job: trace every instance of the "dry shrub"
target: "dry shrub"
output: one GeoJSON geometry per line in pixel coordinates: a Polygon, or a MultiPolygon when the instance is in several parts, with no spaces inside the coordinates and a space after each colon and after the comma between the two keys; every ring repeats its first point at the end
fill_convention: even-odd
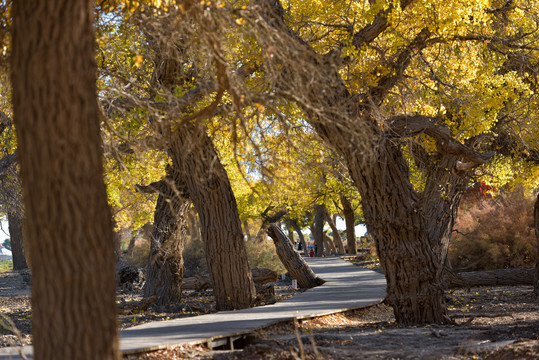
{"type": "Polygon", "coordinates": [[[455,225],[449,251],[449,255],[452,266],[456,269],[469,271],[508,268],[524,268],[534,266],[537,254],[533,229],[533,201],[525,197],[523,188],[517,188],[514,192],[490,199],[486,199],[472,204],[466,203],[462,204],[461,210],[455,225]]]}
{"type": "Polygon", "coordinates": [[[247,254],[250,267],[259,267],[268,268],[277,272],[278,273],[282,273],[286,272],[276,252],[275,247],[272,241],[265,240],[260,242],[258,241],[247,241],[246,244],[247,254]]]}

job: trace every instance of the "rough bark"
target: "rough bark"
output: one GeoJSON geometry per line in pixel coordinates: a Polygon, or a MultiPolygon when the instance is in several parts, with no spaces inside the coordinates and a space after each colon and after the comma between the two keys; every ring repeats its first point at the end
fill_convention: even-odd
{"type": "Polygon", "coordinates": [[[86,359],[104,360],[119,359],[115,294],[116,289],[112,221],[103,179],[102,155],[96,86],[95,46],[93,16],[94,12],[93,1],[46,0],[42,1],[13,1],[13,35],[12,74],[14,118],[16,126],[25,213],[24,228],[32,259],[32,338],[35,359],[86,359]]]}
{"type": "Polygon", "coordinates": [[[299,240],[302,245],[303,250],[305,254],[308,254],[309,250],[306,242],[300,227],[296,219],[287,219],[286,222],[288,226],[295,230],[298,235],[299,240]]]}
{"type": "Polygon", "coordinates": [[[340,198],[343,209],[343,213],[346,225],[347,243],[347,253],[353,255],[357,254],[357,247],[355,229],[355,215],[354,210],[351,203],[345,195],[341,194],[340,198]]]}
{"type": "Polygon", "coordinates": [[[313,236],[315,247],[315,256],[319,257],[324,256],[324,249],[325,251],[324,242],[324,237],[323,230],[325,214],[325,205],[316,205],[314,210],[315,214],[313,226],[311,227],[311,231],[313,236]]]}
{"type": "Polygon", "coordinates": [[[342,239],[333,219],[331,217],[326,210],[326,220],[332,230],[333,236],[333,243],[334,243],[337,250],[335,251],[339,253],[339,254],[343,254],[345,253],[344,246],[342,240],[342,239]]]}
{"type": "Polygon", "coordinates": [[[534,284],[534,268],[522,269],[516,269],[502,269],[482,271],[464,272],[457,273],[455,277],[448,277],[444,276],[444,282],[448,288],[461,288],[481,286],[511,286],[524,285],[528,286],[534,284]]]}
{"type": "Polygon", "coordinates": [[[316,275],[305,261],[295,250],[286,236],[278,225],[271,223],[268,228],[268,234],[272,239],[275,245],[277,253],[281,261],[290,274],[292,278],[297,280],[299,288],[310,288],[321,285],[325,281],[316,276],[316,275]]]}
{"type": "Polygon", "coordinates": [[[538,194],[534,207],[534,223],[536,239],[537,253],[537,257],[535,269],[535,273],[534,290],[536,297],[539,298],[539,194],[538,194]]]}
{"type": "Polygon", "coordinates": [[[13,270],[23,270],[28,268],[24,250],[23,241],[23,222],[22,211],[18,209],[11,209],[7,214],[11,245],[11,249],[13,258],[13,270]]]}
{"type": "MultiPolygon", "coordinates": [[[[175,124],[158,129],[168,141],[168,152],[174,166],[185,183],[187,191],[199,215],[201,233],[209,272],[212,279],[217,310],[226,310],[248,308],[253,304],[256,294],[248,264],[246,250],[236,201],[226,171],[219,158],[203,122],[195,116],[191,116],[191,121],[184,119],[175,124]]],[[[153,74],[154,93],[165,92],[172,94],[185,76],[181,55],[186,52],[181,38],[176,37],[175,28],[176,21],[174,17],[170,23],[163,22],[158,29],[150,29],[164,38],[157,39],[148,34],[149,42],[155,53],[155,70],[153,74]]],[[[214,59],[220,80],[225,77],[226,69],[220,59],[214,59]]],[[[219,83],[219,94],[212,104],[217,105],[223,92],[219,83]]],[[[212,113],[209,107],[202,111],[212,113]]]]}
{"type": "Polygon", "coordinates": [[[156,297],[156,304],[160,306],[170,306],[180,302],[182,293],[183,267],[183,250],[185,245],[187,222],[187,213],[191,205],[191,201],[187,199],[182,181],[172,167],[167,166],[167,177],[161,182],[158,189],[159,194],[156,205],[149,257],[148,256],[147,275],[144,290],[144,298],[156,297]]]}
{"type": "Polygon", "coordinates": [[[176,130],[171,140],[170,155],[175,166],[180,169],[181,175],[185,182],[191,199],[197,209],[208,268],[212,281],[216,303],[218,310],[226,310],[246,308],[251,306],[256,295],[255,289],[248,263],[243,233],[235,199],[226,171],[220,161],[211,141],[203,126],[197,126],[187,122],[176,130]]]}

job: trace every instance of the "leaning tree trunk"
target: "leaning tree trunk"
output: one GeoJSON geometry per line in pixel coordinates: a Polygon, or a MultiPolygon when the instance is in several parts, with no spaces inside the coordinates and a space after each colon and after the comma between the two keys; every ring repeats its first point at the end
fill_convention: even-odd
{"type": "Polygon", "coordinates": [[[8,216],[7,214],[10,237],[12,254],[13,258],[13,270],[23,270],[28,268],[23,245],[23,231],[22,227],[23,225],[22,212],[19,208],[14,210],[8,211],[8,216]]]}
{"type": "Polygon", "coordinates": [[[338,252],[337,251],[336,247],[332,238],[330,237],[325,233],[323,233],[323,235],[325,246],[326,252],[325,250],[325,255],[335,254],[338,252]]]}
{"type": "Polygon", "coordinates": [[[191,199],[195,206],[199,215],[201,231],[209,273],[212,280],[217,309],[222,310],[240,309],[252,306],[256,293],[248,263],[244,239],[236,202],[226,171],[220,161],[211,141],[203,126],[186,123],[177,129],[171,142],[170,155],[175,166],[179,168],[184,179],[191,199]]]}
{"type": "Polygon", "coordinates": [[[16,127],[25,214],[24,221],[25,232],[32,259],[32,339],[35,359],[83,359],[106,360],[119,358],[113,232],[111,218],[103,177],[103,156],[100,135],[99,113],[97,101],[93,1],[44,0],[40,1],[13,1],[13,24],[12,82],[14,118],[16,127]]]}
{"type": "Polygon", "coordinates": [[[534,291],[537,298],[539,298],[539,196],[538,194],[534,207],[534,223],[536,240],[537,250],[537,257],[536,261],[535,274],[534,291]]]}
{"type": "Polygon", "coordinates": [[[322,279],[318,278],[303,258],[295,250],[290,241],[282,231],[280,227],[273,223],[269,224],[267,233],[272,239],[275,245],[277,253],[281,261],[290,274],[292,278],[297,280],[300,288],[311,288],[325,283],[322,279]]]}
{"type": "Polygon", "coordinates": [[[147,275],[144,290],[144,298],[156,297],[156,304],[162,306],[171,306],[180,302],[182,293],[183,267],[183,251],[186,238],[187,216],[191,203],[185,194],[185,187],[181,180],[173,170],[171,166],[167,166],[167,177],[158,183],[150,185],[146,188],[154,188],[159,194],[154,215],[154,220],[149,257],[148,256],[147,275]]]}
{"type": "Polygon", "coordinates": [[[343,244],[342,239],[333,219],[331,217],[326,210],[326,220],[332,230],[333,236],[333,242],[335,245],[338,251],[338,253],[343,254],[345,253],[343,244]]]}
{"type": "Polygon", "coordinates": [[[325,214],[325,205],[315,205],[315,214],[313,226],[311,228],[312,235],[314,240],[315,248],[315,256],[320,257],[324,255],[324,237],[323,230],[325,214]]]}
{"type": "Polygon", "coordinates": [[[341,193],[340,198],[343,209],[343,213],[346,225],[347,243],[347,254],[357,255],[357,248],[355,228],[355,213],[351,203],[346,196],[341,193]]]}

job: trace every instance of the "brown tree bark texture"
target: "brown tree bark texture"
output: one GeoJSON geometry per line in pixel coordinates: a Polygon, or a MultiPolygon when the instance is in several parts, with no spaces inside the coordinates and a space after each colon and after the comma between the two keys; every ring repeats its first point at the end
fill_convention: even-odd
{"type": "Polygon", "coordinates": [[[255,287],[249,268],[243,234],[236,201],[225,169],[219,160],[218,155],[204,127],[186,123],[177,129],[171,142],[171,155],[174,165],[178,167],[186,184],[190,198],[193,202],[199,215],[201,232],[209,272],[212,279],[217,310],[227,310],[247,308],[252,306],[256,293],[255,287]]]}
{"type": "Polygon", "coordinates": [[[322,279],[318,278],[302,257],[297,253],[287,237],[277,225],[272,223],[268,228],[268,234],[274,242],[276,249],[276,251],[281,261],[290,274],[292,278],[297,280],[299,287],[304,288],[311,288],[325,283],[322,279]]]}
{"type": "Polygon", "coordinates": [[[324,248],[325,250],[324,243],[323,230],[325,214],[325,205],[316,205],[314,210],[315,212],[313,227],[312,225],[311,230],[313,236],[315,247],[315,256],[320,257],[324,256],[324,248]]]}
{"type": "Polygon", "coordinates": [[[156,295],[156,305],[167,306],[180,302],[182,293],[183,267],[183,250],[185,245],[187,228],[187,214],[191,205],[191,201],[183,197],[178,187],[181,182],[176,173],[168,165],[167,170],[167,176],[161,184],[154,214],[154,221],[151,239],[150,253],[148,259],[146,282],[144,288],[144,297],[149,298],[156,295]]]}
{"type": "Polygon", "coordinates": [[[351,203],[347,197],[341,194],[340,198],[343,209],[343,213],[345,221],[346,226],[347,244],[347,253],[353,255],[357,254],[357,248],[355,228],[355,215],[354,210],[351,203]]]}
{"type": "Polygon", "coordinates": [[[103,178],[102,156],[96,87],[95,47],[93,21],[93,2],[58,0],[39,1],[25,0],[13,2],[13,36],[12,75],[14,116],[17,134],[25,210],[25,232],[32,256],[32,330],[35,359],[87,359],[103,360],[119,358],[116,314],[113,230],[103,178]]]}
{"type": "Polygon", "coordinates": [[[534,206],[534,223],[536,239],[537,253],[537,259],[535,268],[534,287],[534,291],[537,298],[539,298],[539,195],[538,193],[534,206]]]}
{"type": "Polygon", "coordinates": [[[13,259],[13,270],[20,270],[27,269],[28,267],[25,255],[23,243],[23,226],[22,211],[18,209],[13,210],[8,212],[8,224],[11,244],[11,248],[13,259]]]}

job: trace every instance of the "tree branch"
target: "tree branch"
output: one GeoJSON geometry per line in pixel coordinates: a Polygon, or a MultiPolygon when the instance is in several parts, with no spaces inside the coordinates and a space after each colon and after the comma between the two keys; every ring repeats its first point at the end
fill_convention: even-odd
{"type": "Polygon", "coordinates": [[[387,136],[392,138],[401,137],[410,137],[419,135],[423,133],[429,136],[435,140],[439,152],[456,156],[461,159],[457,163],[456,170],[470,170],[487,162],[494,154],[494,152],[485,154],[480,153],[461,143],[452,138],[450,131],[447,127],[436,123],[436,119],[421,115],[408,116],[404,115],[400,115],[389,119],[390,128],[386,132],[387,136]]]}

